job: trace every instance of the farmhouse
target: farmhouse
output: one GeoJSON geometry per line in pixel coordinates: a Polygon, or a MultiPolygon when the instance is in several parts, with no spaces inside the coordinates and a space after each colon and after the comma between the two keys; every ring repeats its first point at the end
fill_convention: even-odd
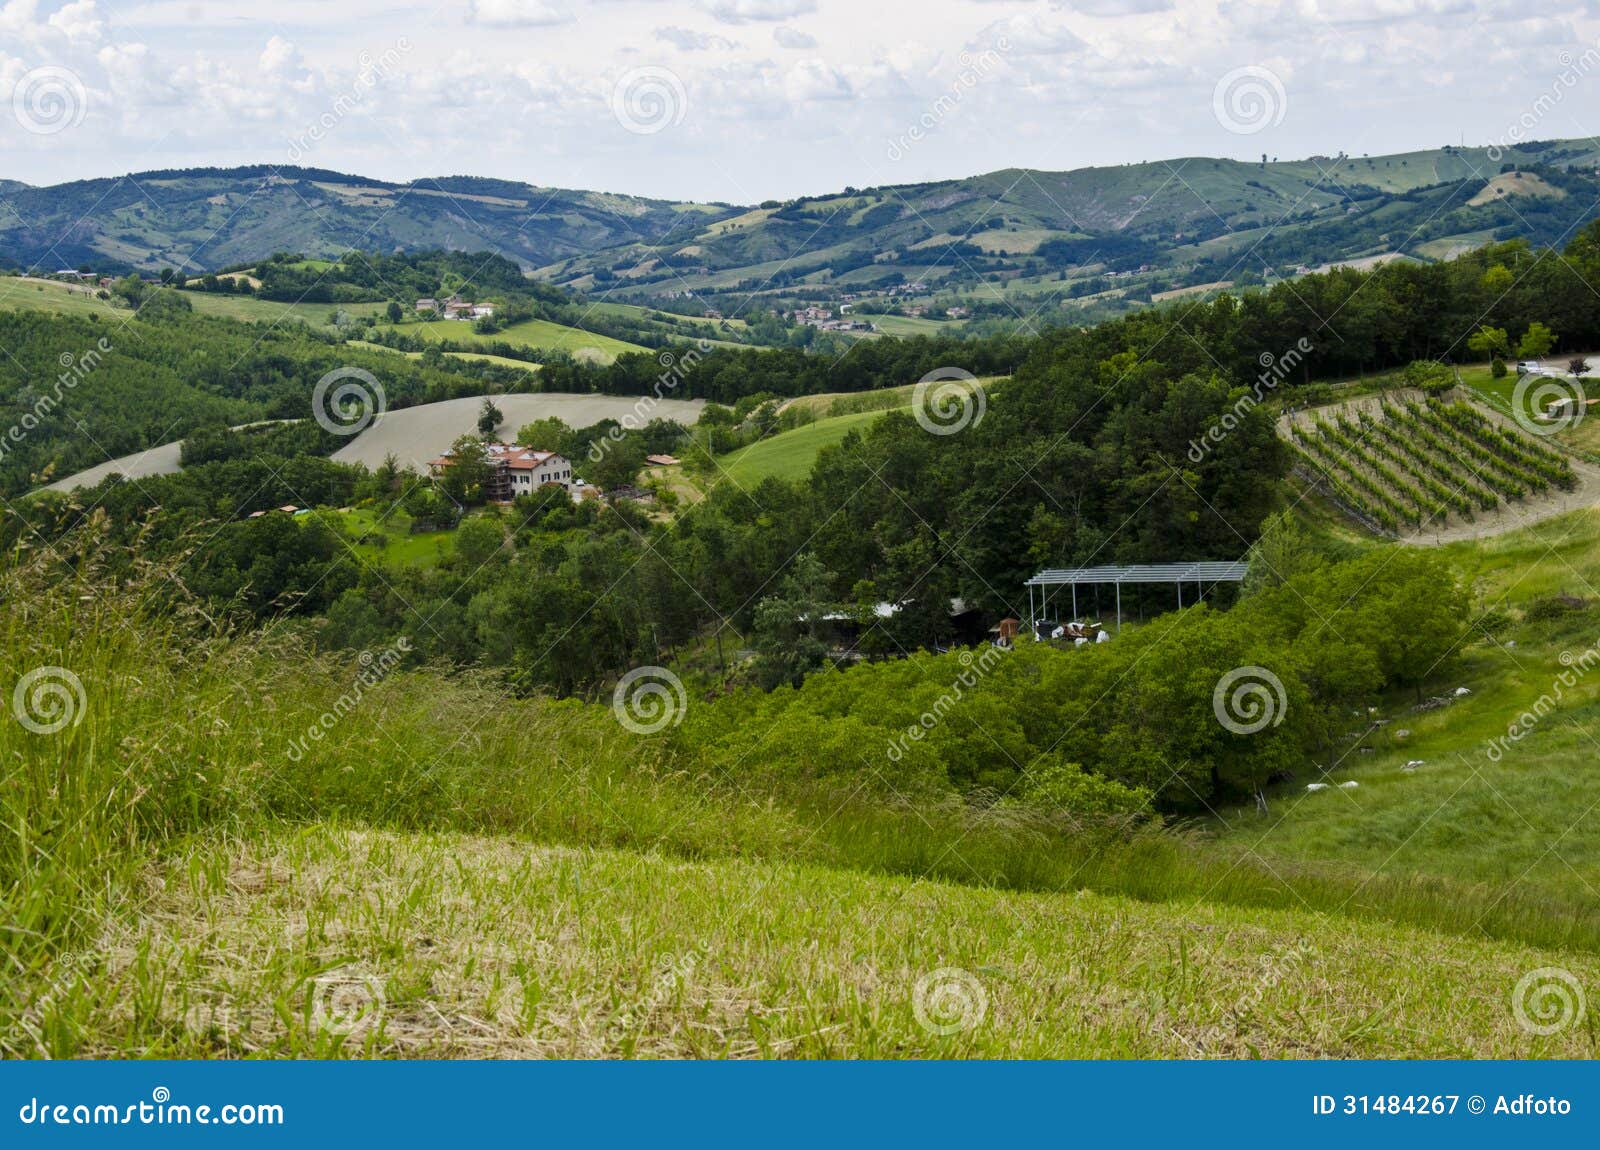
{"type": "MultiPolygon", "coordinates": [[[[531,493],[542,486],[553,484],[569,489],[572,483],[571,463],[558,454],[497,442],[484,444],[490,473],[484,488],[484,496],[489,502],[509,503],[518,495],[531,493]]],[[[451,452],[447,451],[441,457],[428,462],[430,473],[436,477],[443,475],[452,464],[451,452]]]]}

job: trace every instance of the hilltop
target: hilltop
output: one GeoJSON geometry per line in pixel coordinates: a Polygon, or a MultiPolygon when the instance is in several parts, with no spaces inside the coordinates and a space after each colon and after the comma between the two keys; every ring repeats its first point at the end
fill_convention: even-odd
{"type": "Polygon", "coordinates": [[[680,202],[483,178],[443,177],[395,183],[318,169],[253,167],[148,172],[44,187],[0,186],[0,260],[48,270],[85,263],[100,269],[179,267],[189,274],[240,266],[274,250],[335,259],[348,251],[487,250],[515,261],[537,278],[615,299],[657,304],[685,297],[733,316],[755,306],[781,311],[802,302],[853,302],[856,312],[895,325],[932,325],[957,305],[956,319],[1033,322],[1036,316],[1093,319],[1179,294],[1257,285],[1337,264],[1440,259],[1501,239],[1558,244],[1600,199],[1600,150],[1590,141],[1548,141],[1504,149],[1449,147],[1380,156],[1329,156],[1249,162],[1199,156],[1060,172],[1016,168],[956,179],[861,189],[754,205],[680,202]]]}
{"type": "Polygon", "coordinates": [[[336,258],[352,248],[381,251],[433,249],[490,250],[532,266],[672,233],[684,217],[706,222],[735,213],[729,208],[599,192],[544,188],[518,182],[463,176],[427,178],[400,184],[319,169],[255,165],[244,168],[160,170],[39,187],[16,184],[0,187],[9,210],[0,213],[0,259],[51,271],[84,263],[103,269],[178,267],[192,274],[220,269],[279,250],[336,258]]]}

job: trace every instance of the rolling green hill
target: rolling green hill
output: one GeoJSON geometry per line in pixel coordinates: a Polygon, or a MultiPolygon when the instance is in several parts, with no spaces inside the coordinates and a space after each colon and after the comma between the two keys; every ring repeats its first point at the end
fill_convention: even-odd
{"type": "Polygon", "coordinates": [[[822,448],[840,443],[851,430],[863,429],[885,413],[881,410],[822,418],[812,423],[773,436],[732,452],[719,461],[718,473],[724,478],[741,486],[752,487],[769,476],[793,482],[802,479],[808,474],[822,448]]]}
{"type": "Polygon", "coordinates": [[[1107,291],[1140,303],[1150,292],[1254,276],[1292,276],[1301,268],[1398,253],[1430,258],[1499,238],[1554,242],[1600,197],[1592,142],[1530,144],[1492,157],[1485,148],[1445,148],[1386,156],[1250,162],[1198,157],[1061,172],[1012,169],[959,180],[873,188],[797,200],[707,222],[697,234],[556,261],[538,273],[557,282],[649,295],[692,290],[700,295],[813,297],[921,281],[932,292],[1006,319],[1107,291]],[[1524,180],[1504,168],[1529,169],[1524,180]]]}
{"type": "Polygon", "coordinates": [[[489,336],[477,334],[468,323],[441,322],[421,324],[379,325],[379,330],[400,330],[406,334],[433,342],[444,340],[470,345],[507,343],[536,349],[568,352],[578,358],[607,364],[624,352],[647,352],[646,348],[604,335],[539,319],[533,319],[515,324],[489,336]]]}
{"type": "Polygon", "coordinates": [[[243,168],[163,170],[42,187],[9,187],[0,191],[11,210],[0,212],[0,258],[50,271],[87,262],[97,267],[180,268],[191,274],[253,260],[275,251],[301,252],[313,257],[336,257],[353,247],[369,250],[420,249],[494,250],[527,264],[543,264],[645,237],[694,233],[704,221],[734,215],[735,209],[594,192],[540,188],[516,182],[466,177],[428,178],[402,185],[317,169],[257,165],[243,168]]]}
{"type": "MultiPolygon", "coordinates": [[[[246,264],[274,250],[334,258],[349,250],[494,250],[548,280],[606,297],[607,305],[661,304],[693,293],[695,316],[709,302],[728,313],[911,283],[1010,323],[1046,308],[1125,310],[1164,290],[1295,275],[1298,269],[1399,253],[1432,260],[1499,238],[1555,242],[1600,198],[1592,141],[1549,141],[1505,150],[1448,147],[1392,155],[1248,161],[1192,157],[1063,172],[1011,169],[953,180],[862,189],[753,207],[673,202],[461,176],[392,183],[316,169],[253,167],[152,172],[45,187],[0,187],[0,261],[50,271],[83,263],[102,270],[175,266],[189,274],[246,264]]],[[[899,335],[908,316],[883,325],[899,335]]],[[[719,323],[699,335],[727,336],[719,323]]]]}

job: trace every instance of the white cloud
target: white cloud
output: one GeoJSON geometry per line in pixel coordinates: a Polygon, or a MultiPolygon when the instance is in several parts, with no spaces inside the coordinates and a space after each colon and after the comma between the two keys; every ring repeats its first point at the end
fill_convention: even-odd
{"type": "Polygon", "coordinates": [[[670,43],[685,51],[701,51],[711,49],[731,49],[736,45],[725,37],[675,26],[655,28],[654,36],[657,40],[670,43]]]}
{"type": "Polygon", "coordinates": [[[820,100],[849,100],[853,94],[850,82],[839,70],[823,60],[814,58],[801,61],[788,72],[785,78],[785,90],[789,98],[797,102],[820,100]]]}
{"type": "Polygon", "coordinates": [[[468,15],[468,20],[494,27],[546,27],[570,23],[576,19],[575,13],[566,4],[547,0],[472,0],[468,15]]]}
{"type": "Polygon", "coordinates": [[[707,8],[715,18],[725,23],[738,24],[749,22],[781,22],[816,11],[816,0],[711,0],[707,8]]]}
{"type": "MultiPolygon", "coordinates": [[[[1562,52],[1578,58],[1600,33],[1592,0],[1474,0],[1408,0],[1062,0],[1050,4],[972,0],[833,0],[473,0],[457,8],[396,7],[393,0],[276,0],[264,14],[258,0],[0,0],[0,136],[8,148],[5,176],[36,183],[167,166],[285,162],[286,141],[305,140],[303,162],[392,180],[459,171],[565,186],[742,201],[1019,166],[1055,169],[1193,154],[1378,152],[1495,137],[1558,78],[1562,52]],[[1211,114],[1213,86],[1231,69],[1266,65],[1282,78],[1288,100],[1282,123],[1247,141],[1223,131],[1211,114]],[[85,90],[87,113],[72,129],[45,136],[10,131],[9,90],[31,68],[69,69],[85,90]],[[682,122],[646,138],[623,131],[613,113],[610,85],[620,74],[667,64],[689,96],[682,122]],[[899,163],[886,163],[883,146],[934,107],[981,58],[982,73],[950,114],[899,163]],[[337,124],[310,141],[308,130],[338,105],[337,124]]],[[[1549,137],[1591,134],[1597,72],[1540,129],[1549,137]]]]}
{"type": "Polygon", "coordinates": [[[794,50],[814,50],[818,45],[816,38],[802,31],[784,26],[780,26],[774,30],[774,40],[781,47],[794,50]]]}
{"type": "Polygon", "coordinates": [[[102,37],[103,23],[99,18],[94,0],[76,0],[55,12],[49,19],[50,26],[63,32],[71,41],[98,42],[102,37]]]}

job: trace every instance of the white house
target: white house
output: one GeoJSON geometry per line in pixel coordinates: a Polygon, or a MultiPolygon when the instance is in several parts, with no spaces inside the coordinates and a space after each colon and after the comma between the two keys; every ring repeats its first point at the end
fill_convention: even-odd
{"type": "MultiPolygon", "coordinates": [[[[559,454],[491,441],[484,445],[490,470],[483,495],[489,502],[508,503],[518,495],[531,493],[548,484],[571,488],[573,481],[571,463],[559,454]]],[[[437,477],[443,474],[452,464],[449,451],[428,463],[431,473],[437,477]]]]}

